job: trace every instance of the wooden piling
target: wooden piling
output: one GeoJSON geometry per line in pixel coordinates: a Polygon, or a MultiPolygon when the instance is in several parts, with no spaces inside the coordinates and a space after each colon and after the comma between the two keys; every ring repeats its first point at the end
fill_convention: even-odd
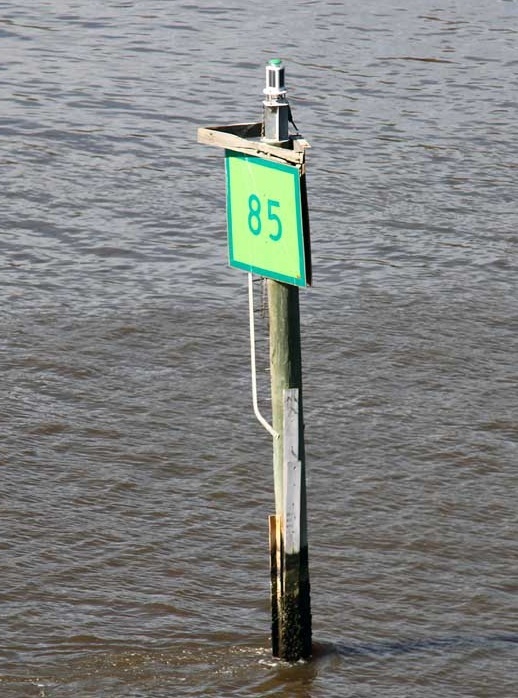
{"type": "Polygon", "coordinates": [[[298,458],[304,463],[305,459],[303,434],[302,381],[299,294],[298,287],[267,279],[268,299],[270,359],[272,414],[272,427],[280,435],[273,443],[273,458],[275,501],[276,514],[282,513],[283,503],[284,422],[283,391],[288,388],[299,388],[299,427],[298,458]]]}
{"type": "Polygon", "coordinates": [[[291,662],[311,656],[311,621],[307,531],[304,434],[302,400],[302,374],[299,301],[298,288],[268,279],[268,290],[270,334],[270,360],[272,403],[272,426],[279,435],[274,441],[273,452],[276,516],[270,517],[270,543],[272,540],[272,517],[276,525],[275,551],[270,550],[272,561],[275,552],[275,571],[272,566],[272,650],[274,655],[291,662]]]}
{"type": "MultiPolygon", "coordinates": [[[[308,658],[311,654],[311,621],[306,502],[306,494],[299,298],[299,288],[311,284],[311,256],[305,174],[305,152],[310,144],[298,134],[289,136],[289,122],[293,123],[284,80],[284,68],[280,59],[271,59],[267,65],[263,104],[264,114],[262,122],[214,126],[198,129],[198,142],[226,148],[227,208],[230,265],[268,278],[271,389],[272,393],[272,425],[268,424],[258,410],[255,387],[253,393],[254,413],[273,438],[273,455],[275,514],[269,517],[272,621],[272,651],[274,656],[290,661],[308,658]]],[[[252,371],[255,381],[255,359],[252,359],[252,371]]]]}

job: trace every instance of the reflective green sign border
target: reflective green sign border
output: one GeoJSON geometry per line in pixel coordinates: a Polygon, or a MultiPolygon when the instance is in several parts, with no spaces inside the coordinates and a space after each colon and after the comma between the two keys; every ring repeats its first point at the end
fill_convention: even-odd
{"type": "Polygon", "coordinates": [[[304,230],[301,196],[300,171],[297,167],[261,158],[227,150],[225,159],[226,171],[228,246],[230,266],[293,285],[307,286],[305,257],[304,230]]]}

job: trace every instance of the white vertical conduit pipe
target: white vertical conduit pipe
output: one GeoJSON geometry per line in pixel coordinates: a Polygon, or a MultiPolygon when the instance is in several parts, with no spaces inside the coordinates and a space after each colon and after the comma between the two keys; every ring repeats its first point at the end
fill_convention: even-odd
{"type": "Polygon", "coordinates": [[[253,283],[252,273],[248,273],[249,316],[250,336],[251,366],[252,388],[252,395],[254,414],[263,427],[271,434],[273,438],[279,438],[279,435],[261,414],[258,406],[257,395],[257,378],[256,371],[255,348],[255,333],[254,310],[253,283]]]}

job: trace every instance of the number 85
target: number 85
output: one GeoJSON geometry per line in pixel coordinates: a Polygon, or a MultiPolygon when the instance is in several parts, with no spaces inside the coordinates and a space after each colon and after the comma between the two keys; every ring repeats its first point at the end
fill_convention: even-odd
{"type": "MultiPolygon", "coordinates": [[[[251,194],[248,199],[248,206],[249,210],[248,219],[248,225],[250,232],[257,237],[262,231],[261,207],[261,202],[259,198],[256,194],[251,194]]],[[[270,240],[277,241],[282,237],[282,226],[281,219],[273,209],[280,208],[280,202],[268,198],[267,203],[267,219],[274,222],[276,228],[275,232],[269,232],[270,240]]]]}

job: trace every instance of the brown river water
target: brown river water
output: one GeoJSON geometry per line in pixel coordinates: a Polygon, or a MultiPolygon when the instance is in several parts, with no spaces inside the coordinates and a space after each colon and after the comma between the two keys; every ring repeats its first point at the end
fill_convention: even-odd
{"type": "MultiPolygon", "coordinates": [[[[518,315],[518,2],[498,0],[396,0],[219,2],[50,0],[44,3],[0,2],[0,613],[0,698],[164,698],[176,696],[277,696],[300,698],[513,698],[518,684],[518,616],[517,610],[518,315]],[[268,515],[274,512],[271,439],[254,418],[251,404],[246,275],[227,266],[223,153],[196,143],[197,126],[259,120],[266,60],[283,57],[294,120],[312,146],[307,167],[315,286],[301,292],[314,657],[294,666],[271,659],[269,632],[268,515]]],[[[269,414],[264,293],[256,281],[260,405],[269,414]]]]}

